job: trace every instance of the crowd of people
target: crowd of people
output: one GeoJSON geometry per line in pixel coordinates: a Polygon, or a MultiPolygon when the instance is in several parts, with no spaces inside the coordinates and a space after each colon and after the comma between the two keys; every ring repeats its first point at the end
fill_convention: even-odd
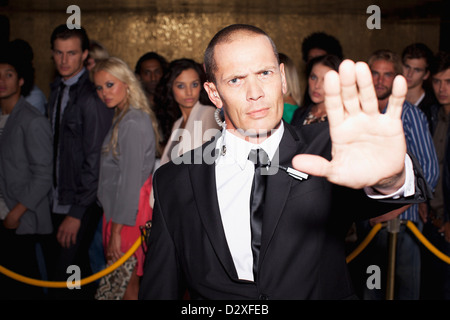
{"type": "MultiPolygon", "coordinates": [[[[104,299],[245,298],[278,299],[305,298],[320,299],[358,297],[362,299],[385,299],[385,290],[368,290],[365,279],[367,265],[379,265],[384,272],[387,268],[388,234],[386,229],[379,232],[348,274],[342,265],[344,248],[334,240],[338,237],[348,248],[364,238],[376,223],[393,219],[412,221],[435,246],[445,254],[450,255],[450,52],[433,52],[423,43],[412,43],[400,54],[384,49],[375,51],[366,61],[374,91],[366,98],[353,96],[361,105],[370,104],[371,113],[391,116],[397,107],[407,155],[402,173],[388,171],[404,183],[415,181],[415,192],[397,196],[400,200],[396,205],[372,204],[351,190],[371,187],[388,196],[392,190],[376,180],[374,184],[334,181],[335,177],[313,171],[305,182],[272,182],[280,173],[267,176],[268,190],[279,193],[276,200],[265,196],[262,236],[254,243],[253,213],[245,203],[252,203],[255,171],[247,155],[252,146],[268,153],[269,163],[291,166],[292,158],[298,153],[313,153],[329,159],[335,156],[334,144],[336,115],[330,113],[330,72],[340,75],[344,104],[362,73],[356,64],[356,75],[343,77],[348,64],[339,41],[321,31],[304,38],[302,50],[307,88],[300,88],[301,75],[289,55],[277,52],[275,44],[262,30],[247,25],[235,25],[220,31],[211,41],[201,63],[187,58],[168,61],[158,52],[143,53],[133,69],[120,58],[111,56],[100,43],[89,39],[86,30],[60,25],[53,30],[50,39],[53,60],[57,74],[48,99],[34,83],[33,50],[25,40],[17,39],[6,44],[0,54],[0,265],[25,276],[52,281],[67,281],[69,265],[79,265],[82,279],[119,260],[142,235],[142,226],[153,221],[149,242],[145,241],[127,261],[112,273],[79,289],[39,287],[20,282],[0,273],[0,299],[104,299]],[[192,167],[196,158],[193,150],[201,150],[204,156],[211,141],[217,143],[212,149],[214,166],[192,167]],[[399,89],[398,74],[406,79],[406,99],[400,103],[395,98],[399,89]],[[276,133],[252,136],[238,130],[259,130],[264,126],[276,133]],[[263,100],[269,98],[282,107],[265,110],[263,100]],[[264,264],[270,253],[277,258],[277,267],[264,264]],[[269,212],[283,211],[284,219],[267,218],[269,212]],[[287,132],[293,141],[306,140],[301,144],[285,144],[287,132]],[[333,265],[335,270],[326,269],[323,264],[333,265]],[[415,179],[406,173],[409,169],[416,175],[415,179]],[[177,160],[188,154],[180,166],[177,160]],[[275,250],[287,252],[276,257],[275,250]],[[307,237],[315,231],[316,240],[307,237]],[[213,251],[217,261],[208,257],[213,251]],[[347,288],[349,282],[357,295],[347,288]],[[299,202],[306,196],[310,202],[299,202]],[[303,229],[295,231],[298,223],[303,229]]],[[[405,226],[401,224],[397,249],[395,283],[397,299],[450,299],[450,266],[428,252],[405,226]]],[[[389,156],[373,166],[394,167],[389,156]]],[[[388,149],[391,140],[377,141],[388,149]]]]}

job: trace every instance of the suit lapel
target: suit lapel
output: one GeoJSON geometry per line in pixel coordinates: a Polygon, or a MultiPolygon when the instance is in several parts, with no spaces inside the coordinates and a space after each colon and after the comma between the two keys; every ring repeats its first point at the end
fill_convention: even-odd
{"type": "MultiPolygon", "coordinates": [[[[203,164],[199,165],[194,164],[189,166],[189,173],[195,200],[198,208],[199,215],[208,236],[215,252],[230,277],[237,279],[238,277],[226,239],[221,218],[216,190],[215,163],[209,164],[203,164]]],[[[202,148],[196,150],[202,150],[202,148]]]]}

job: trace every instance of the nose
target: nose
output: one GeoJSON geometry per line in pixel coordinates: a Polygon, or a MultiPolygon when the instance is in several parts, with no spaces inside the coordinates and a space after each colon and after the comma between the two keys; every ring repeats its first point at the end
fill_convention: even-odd
{"type": "Polygon", "coordinates": [[[193,91],[191,86],[187,86],[186,89],[186,95],[188,96],[192,96],[192,93],[193,91]]]}
{"type": "Polygon", "coordinates": [[[314,86],[315,89],[321,89],[323,84],[323,79],[319,79],[315,81],[314,86]]]}
{"type": "Polygon", "coordinates": [[[376,85],[380,84],[381,80],[381,77],[378,75],[373,75],[373,81],[374,85],[376,85]]]}
{"type": "Polygon", "coordinates": [[[156,82],[158,80],[157,77],[157,76],[155,72],[151,72],[150,75],[150,79],[152,82],[156,82]]]}
{"type": "Polygon", "coordinates": [[[61,63],[65,64],[67,61],[67,55],[66,53],[62,53],[61,56],[61,63]]]}
{"type": "Polygon", "coordinates": [[[407,72],[407,77],[411,78],[413,74],[413,70],[412,69],[408,69],[407,72]]]}
{"type": "Polygon", "coordinates": [[[249,100],[253,100],[255,101],[264,96],[264,92],[261,86],[261,85],[256,78],[248,77],[247,80],[247,99],[249,100]]]}

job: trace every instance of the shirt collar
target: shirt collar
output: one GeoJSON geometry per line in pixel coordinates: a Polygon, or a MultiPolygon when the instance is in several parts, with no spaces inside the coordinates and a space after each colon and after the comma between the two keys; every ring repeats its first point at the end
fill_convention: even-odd
{"type": "Polygon", "coordinates": [[[279,128],[275,130],[272,134],[259,145],[251,143],[229,132],[225,128],[222,132],[222,134],[219,138],[217,144],[219,152],[219,156],[216,160],[216,164],[223,163],[237,163],[243,170],[248,162],[248,155],[251,149],[262,148],[268,155],[270,160],[272,160],[278,148],[284,132],[284,123],[281,121],[279,128]]]}
{"type": "Polygon", "coordinates": [[[80,78],[84,73],[87,70],[83,67],[81,71],[74,76],[66,80],[65,80],[61,78],[61,80],[65,85],[70,87],[71,86],[76,83],[77,83],[80,78]]]}

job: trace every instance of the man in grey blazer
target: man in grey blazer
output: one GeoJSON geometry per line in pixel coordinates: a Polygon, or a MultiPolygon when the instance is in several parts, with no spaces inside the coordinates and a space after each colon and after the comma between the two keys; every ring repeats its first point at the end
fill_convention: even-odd
{"type": "MultiPolygon", "coordinates": [[[[0,265],[20,274],[35,278],[40,277],[35,250],[35,246],[40,234],[49,234],[52,230],[49,202],[49,192],[51,188],[52,172],[52,134],[49,122],[38,110],[27,102],[22,95],[28,78],[24,75],[29,71],[30,66],[18,59],[16,54],[8,47],[3,51],[0,60],[0,106],[1,110],[0,125],[0,265]]],[[[41,288],[26,285],[1,275],[0,280],[0,298],[37,298],[43,292],[41,288]]]]}

